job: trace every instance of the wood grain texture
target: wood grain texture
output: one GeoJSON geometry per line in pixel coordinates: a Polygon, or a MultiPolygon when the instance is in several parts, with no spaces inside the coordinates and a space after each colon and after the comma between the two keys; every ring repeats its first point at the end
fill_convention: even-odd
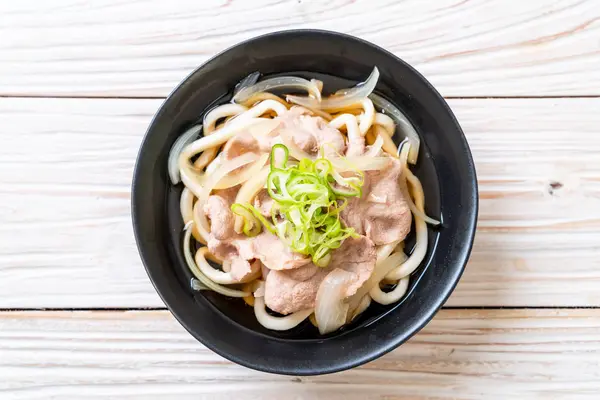
{"type": "Polygon", "coordinates": [[[142,1],[107,0],[88,2],[77,0],[57,0],[50,2],[25,0],[0,2],[0,95],[47,96],[164,96],[195,67],[222,50],[250,37],[274,31],[295,28],[321,28],[350,33],[385,47],[416,67],[446,96],[483,96],[600,95],[600,9],[596,0],[530,1],[476,0],[413,0],[400,2],[392,0],[335,0],[323,2],[295,0],[221,0],[164,2],[160,0],[142,1]]]}
{"type": "Polygon", "coordinates": [[[175,397],[179,399],[385,399],[578,399],[595,399],[600,389],[600,310],[498,310],[494,311],[442,310],[425,329],[400,348],[374,362],[349,371],[318,377],[289,377],[260,373],[230,363],[199,344],[165,311],[145,312],[11,312],[0,314],[0,399],[10,400],[58,398],[62,399],[91,398],[160,399],[175,397]]]}
{"type": "MultiPolygon", "coordinates": [[[[141,265],[134,242],[130,218],[130,182],[134,160],[145,129],[161,100],[75,99],[0,99],[0,230],[0,308],[55,307],[162,307],[141,265]]],[[[600,306],[600,265],[598,244],[600,226],[600,99],[497,99],[493,100],[452,100],[450,104],[462,125],[471,146],[477,167],[481,196],[479,226],[471,259],[466,272],[448,304],[454,306],[600,306]]]]}

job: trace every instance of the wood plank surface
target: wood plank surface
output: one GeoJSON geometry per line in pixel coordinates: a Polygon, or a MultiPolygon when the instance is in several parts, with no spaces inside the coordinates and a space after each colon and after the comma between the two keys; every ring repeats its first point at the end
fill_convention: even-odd
{"type": "MultiPolygon", "coordinates": [[[[126,99],[0,99],[0,230],[0,308],[87,307],[159,307],[164,306],[151,286],[138,257],[130,220],[130,183],[133,165],[141,138],[160,100],[126,99]]],[[[450,101],[470,143],[477,166],[481,196],[479,226],[472,256],[466,272],[448,304],[454,306],[600,306],[600,251],[598,246],[600,216],[600,99],[479,99],[450,101]]]]}
{"type": "Polygon", "coordinates": [[[164,96],[193,69],[213,55],[245,39],[268,32],[294,28],[321,28],[349,33],[383,46],[416,67],[446,96],[561,96],[600,95],[600,10],[597,0],[529,1],[481,0],[423,0],[396,1],[392,0],[328,1],[274,0],[240,1],[225,0],[187,1],[135,0],[131,1],[109,0],[86,2],[79,0],[57,0],[49,2],[23,0],[0,2],[0,95],[37,96],[164,96]]]}
{"type": "Polygon", "coordinates": [[[9,400],[58,398],[62,399],[91,398],[160,399],[168,398],[193,399],[390,399],[595,399],[600,389],[600,310],[442,310],[427,327],[399,349],[362,367],[336,374],[314,377],[288,377],[261,373],[232,364],[199,344],[165,311],[119,312],[3,312],[0,316],[0,399],[9,400]]]}

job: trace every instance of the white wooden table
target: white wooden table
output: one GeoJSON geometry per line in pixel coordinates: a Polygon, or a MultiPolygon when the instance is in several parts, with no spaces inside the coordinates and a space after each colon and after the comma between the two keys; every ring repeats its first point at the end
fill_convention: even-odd
{"type": "Polygon", "coordinates": [[[156,399],[366,399],[507,399],[600,398],[600,1],[501,0],[357,1],[260,0],[162,1],[5,0],[0,5],[0,399],[101,398],[156,399]],[[130,221],[130,183],[135,154],[152,115],[175,84],[206,59],[241,40],[269,31],[313,27],[352,33],[391,50],[421,71],[446,97],[467,135],[477,166],[481,201],[479,226],[472,256],[463,279],[442,312],[420,333],[396,351],[362,367],[328,376],[297,378],[263,374],[234,365],[201,346],[171,317],[151,286],[137,254],[130,221]]]}

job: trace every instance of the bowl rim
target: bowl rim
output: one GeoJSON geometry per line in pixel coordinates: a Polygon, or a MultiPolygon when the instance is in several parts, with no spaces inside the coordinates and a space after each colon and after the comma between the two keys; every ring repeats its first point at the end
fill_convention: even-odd
{"type": "Polygon", "coordinates": [[[451,109],[443,97],[421,73],[393,53],[371,42],[349,34],[321,29],[290,29],[271,32],[246,39],[231,46],[211,57],[197,67],[175,86],[160,105],[151,120],[140,144],[135,163],[131,187],[131,214],[137,249],[147,274],[155,290],[169,311],[184,328],[197,340],[212,351],[228,360],[249,368],[263,372],[287,375],[307,376],[334,373],[360,366],[376,359],[393,350],[410,339],[432,320],[446,302],[456,287],[464,272],[472,250],[475,238],[479,205],[478,184],[475,166],[468,142],[460,125],[451,109]],[[284,371],[234,356],[222,350],[195,332],[186,321],[182,314],[171,306],[165,296],[144,254],[140,228],[140,217],[136,205],[136,187],[143,172],[139,164],[146,142],[154,130],[155,125],[166,105],[191,81],[193,77],[209,64],[229,53],[252,42],[286,35],[320,35],[325,38],[332,37],[352,42],[358,42],[385,54],[417,76],[440,103],[454,124],[466,149],[463,155],[473,179],[467,184],[473,204],[465,224],[465,239],[460,252],[453,264],[459,266],[439,293],[429,311],[419,318],[417,322],[411,325],[411,329],[388,340],[385,344],[347,362],[332,362],[331,365],[317,370],[312,368],[294,368],[284,371]]]}

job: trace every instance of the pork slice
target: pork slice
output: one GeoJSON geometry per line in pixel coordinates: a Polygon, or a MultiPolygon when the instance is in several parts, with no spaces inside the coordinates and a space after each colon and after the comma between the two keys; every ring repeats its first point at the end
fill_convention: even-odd
{"type": "Polygon", "coordinates": [[[276,236],[267,231],[264,231],[252,239],[252,244],[255,258],[260,259],[265,266],[272,270],[284,270],[297,268],[310,263],[310,258],[292,251],[276,236]]]}
{"type": "Polygon", "coordinates": [[[271,217],[271,210],[274,204],[274,200],[270,197],[267,190],[263,189],[264,190],[259,191],[254,200],[254,206],[263,216],[267,217],[271,217]]]}
{"type": "Polygon", "coordinates": [[[332,257],[327,269],[333,272],[337,267],[353,274],[353,279],[345,289],[345,297],[353,295],[369,278],[374,270],[377,256],[374,243],[368,237],[362,236],[358,238],[349,238],[345,240],[340,247],[332,252],[332,257]]]}
{"type": "Polygon", "coordinates": [[[288,270],[300,267],[309,263],[311,258],[292,251],[276,236],[267,231],[265,231],[254,237],[248,237],[236,233],[232,236],[223,240],[211,237],[208,243],[208,247],[212,254],[225,260],[232,260],[236,258],[240,258],[244,260],[250,260],[259,259],[269,270],[288,270]]]}
{"type": "Polygon", "coordinates": [[[341,216],[346,225],[355,229],[358,234],[365,235],[373,241],[376,245],[380,245],[403,240],[410,230],[412,215],[399,186],[399,180],[402,170],[400,162],[396,159],[392,159],[390,168],[379,171],[370,171],[365,174],[365,183],[363,187],[363,194],[361,198],[353,198],[349,199],[347,207],[342,211],[341,216]]]}
{"type": "Polygon", "coordinates": [[[232,260],[230,273],[233,279],[239,282],[250,275],[255,273],[259,271],[261,267],[260,261],[256,260],[250,262],[247,260],[238,257],[232,260]]]}
{"type": "Polygon", "coordinates": [[[298,311],[315,307],[316,294],[321,283],[329,271],[318,267],[310,263],[296,269],[285,271],[279,271],[273,270],[267,275],[265,287],[265,304],[272,310],[285,315],[298,311]]]}
{"type": "Polygon", "coordinates": [[[288,135],[298,147],[307,152],[315,155],[324,144],[326,154],[338,152],[342,155],[345,150],[345,145],[344,136],[336,129],[328,125],[323,118],[306,114],[309,111],[300,107],[292,107],[291,109],[277,118],[282,123],[279,132],[288,135]]]}
{"type": "Polygon", "coordinates": [[[211,237],[221,240],[225,240],[234,236],[234,216],[230,208],[230,204],[228,200],[219,195],[210,195],[204,207],[204,211],[211,222],[211,237]]]}

